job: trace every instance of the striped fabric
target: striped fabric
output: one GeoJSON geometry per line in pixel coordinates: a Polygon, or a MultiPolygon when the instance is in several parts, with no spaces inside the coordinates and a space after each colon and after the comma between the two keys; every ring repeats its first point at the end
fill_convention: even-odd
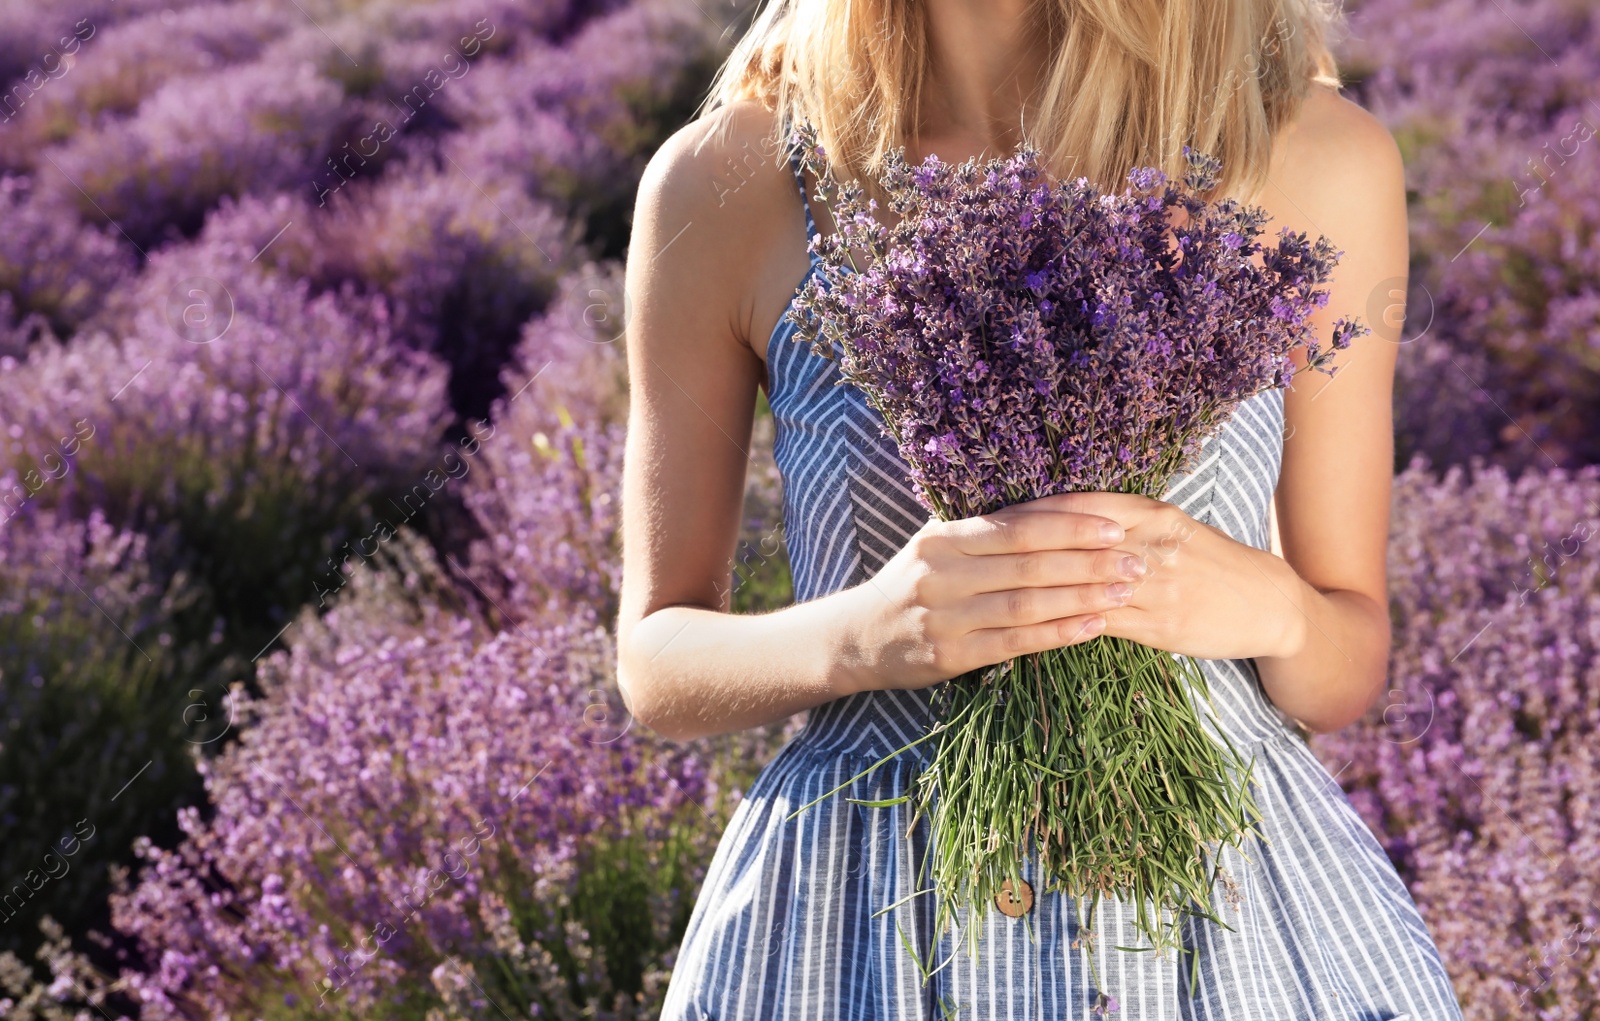
{"type": "MultiPolygon", "coordinates": [[[[952,930],[935,933],[930,896],[913,896],[928,844],[925,817],[908,835],[909,807],[869,808],[844,799],[886,800],[907,792],[926,756],[914,749],[793,820],[785,817],[928,729],[927,692],[872,691],[814,708],[804,728],[762,772],[732,816],[692,913],[666,997],[663,1021],[812,1021],[816,1019],[1092,1019],[1101,975],[1123,1018],[1252,1021],[1452,1021],[1462,1016],[1436,949],[1402,881],[1333,778],[1264,695],[1252,660],[1203,661],[1217,711],[1198,705],[1208,727],[1222,729],[1255,765],[1254,787],[1264,837],[1221,852],[1226,881],[1218,883],[1209,908],[1234,931],[1191,917],[1184,922],[1184,954],[1115,951],[1139,943],[1130,904],[1103,899],[1093,919],[1096,965],[1079,939],[1079,906],[1063,893],[1048,890],[1033,861],[1022,872],[1037,892],[1032,910],[1015,919],[986,904],[976,954],[968,953],[970,915],[961,914],[952,930]]],[[[836,364],[813,354],[786,322],[777,326],[768,349],[769,396],[776,422],[776,457],[785,483],[784,516],[797,602],[860,583],[876,573],[927,518],[908,487],[906,467],[861,393],[839,382],[836,364]]],[[[1165,497],[1194,517],[1260,549],[1269,546],[1268,507],[1278,476],[1283,434],[1283,393],[1270,391],[1247,402],[1165,497]]]]}

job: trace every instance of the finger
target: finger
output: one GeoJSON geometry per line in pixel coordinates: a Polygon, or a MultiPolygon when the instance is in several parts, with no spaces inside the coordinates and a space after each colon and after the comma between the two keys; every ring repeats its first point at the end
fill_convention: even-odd
{"type": "Polygon", "coordinates": [[[1041,588],[1137,580],[1145,574],[1145,559],[1120,548],[1097,550],[1046,550],[961,558],[949,569],[958,575],[969,591],[975,593],[999,592],[1019,588],[1041,588]]]}
{"type": "Polygon", "coordinates": [[[969,602],[963,616],[965,623],[974,630],[995,628],[1020,627],[1066,618],[1106,612],[1126,605],[1133,594],[1133,586],[1125,581],[1107,584],[1072,585],[1048,588],[1026,588],[982,594],[969,602]]]}
{"type": "Polygon", "coordinates": [[[1105,626],[1105,616],[1099,613],[1068,617],[1023,626],[985,629],[969,632],[967,640],[973,659],[985,665],[1000,663],[1015,657],[1064,647],[1086,641],[1102,632],[1105,626]]]}
{"type": "Polygon", "coordinates": [[[1108,548],[1121,541],[1127,533],[1122,525],[1111,518],[1068,512],[1020,512],[1008,508],[998,512],[952,522],[949,531],[959,551],[971,555],[986,555],[1047,550],[1108,548]]]}
{"type": "Polygon", "coordinates": [[[1106,613],[1106,624],[1102,632],[1113,637],[1128,639],[1153,648],[1165,648],[1167,639],[1171,638],[1170,619],[1167,615],[1153,613],[1138,606],[1136,591],[1134,599],[1128,604],[1106,613]]]}

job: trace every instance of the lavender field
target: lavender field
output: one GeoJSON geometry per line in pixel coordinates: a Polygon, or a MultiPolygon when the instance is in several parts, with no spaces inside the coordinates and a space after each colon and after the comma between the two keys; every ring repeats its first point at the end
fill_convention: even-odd
{"type": "MultiPolygon", "coordinates": [[[[615,687],[611,634],[621,564],[617,533],[627,402],[622,275],[635,184],[650,153],[688,117],[752,12],[744,0],[0,0],[0,1017],[21,1019],[654,1018],[701,876],[739,794],[797,722],[719,740],[674,745],[631,723],[615,687]]],[[[1362,722],[1314,745],[1387,849],[1432,929],[1470,1020],[1600,1016],[1600,490],[1600,13],[1591,0],[1350,0],[1353,33],[1340,47],[1349,92],[1391,127],[1408,162],[1413,260],[1410,293],[1375,294],[1369,320],[1405,318],[1396,403],[1398,438],[1390,571],[1394,638],[1389,692],[1362,722]]],[[[744,534],[728,568],[735,610],[768,609],[790,601],[770,415],[760,406],[749,469],[744,534]]]]}

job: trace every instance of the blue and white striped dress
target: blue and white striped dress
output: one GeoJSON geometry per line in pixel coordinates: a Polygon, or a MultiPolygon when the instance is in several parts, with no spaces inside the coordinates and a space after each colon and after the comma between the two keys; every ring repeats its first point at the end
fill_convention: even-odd
{"type": "MultiPolygon", "coordinates": [[[[925,732],[932,722],[925,692],[873,691],[822,704],[752,784],[718,846],[686,931],[666,996],[663,1021],[792,1021],[892,1019],[1093,1020],[1097,972],[1129,1021],[1188,1019],[1243,1021],[1456,1021],[1461,1011],[1428,930],[1391,863],[1336,783],[1264,694],[1252,660],[1202,660],[1217,709],[1200,708],[1208,727],[1220,727],[1255,765],[1253,784],[1265,838],[1221,850],[1230,885],[1219,882],[1208,907],[1235,931],[1191,916],[1183,924],[1184,948],[1198,954],[1197,982],[1191,982],[1192,955],[1117,952],[1115,945],[1141,945],[1130,904],[1103,898],[1094,920],[1096,965],[1079,939],[1078,909],[1065,894],[1045,890],[1034,860],[1022,872],[1036,892],[1032,910],[1015,919],[986,904],[977,956],[968,954],[964,913],[951,931],[934,933],[932,897],[912,896],[927,847],[926,817],[907,835],[911,807],[869,808],[844,799],[887,800],[908,792],[926,755],[916,748],[794,819],[785,817],[925,732]],[[903,936],[923,962],[948,963],[925,982],[903,936]]],[[[768,347],[769,400],[775,417],[775,454],[784,482],[784,518],[797,602],[861,583],[880,569],[928,517],[912,496],[904,463],[859,390],[838,382],[837,366],[793,339],[793,325],[780,321],[768,347]]],[[[1165,497],[1192,516],[1260,549],[1269,547],[1269,506],[1280,468],[1284,395],[1274,389],[1245,403],[1165,497]]],[[[807,207],[807,237],[816,231],[807,207]]]]}

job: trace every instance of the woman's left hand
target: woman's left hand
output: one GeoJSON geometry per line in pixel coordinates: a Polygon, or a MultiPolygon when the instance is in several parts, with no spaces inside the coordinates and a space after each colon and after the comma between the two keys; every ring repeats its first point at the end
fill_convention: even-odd
{"type": "Polygon", "coordinates": [[[1309,621],[1301,606],[1305,584],[1291,566],[1279,556],[1239,542],[1217,528],[1199,522],[1173,504],[1143,496],[1106,492],[1062,494],[1031,502],[1027,509],[1067,511],[1100,515],[1118,521],[1127,533],[1116,549],[1143,559],[1145,573],[1129,583],[1133,590],[1124,606],[1105,612],[1105,634],[1122,637],[1155,648],[1198,658],[1224,659],[1295,655],[1304,647],[1309,621]]]}

